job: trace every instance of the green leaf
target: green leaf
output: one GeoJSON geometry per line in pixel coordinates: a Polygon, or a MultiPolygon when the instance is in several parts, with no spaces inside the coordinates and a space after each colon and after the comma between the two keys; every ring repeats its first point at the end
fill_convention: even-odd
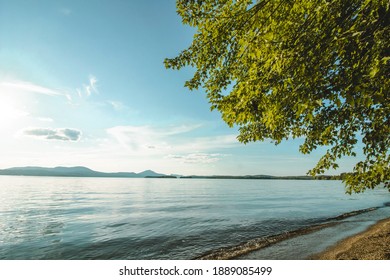
{"type": "Polygon", "coordinates": [[[163,61],[167,68],[180,69],[188,65],[196,70],[193,78],[186,82],[185,86],[193,90],[203,87],[207,93],[211,109],[219,111],[223,120],[231,127],[238,126],[240,133],[238,137],[243,143],[268,139],[278,143],[290,136],[304,138],[304,143],[300,148],[301,153],[309,153],[322,146],[326,146],[327,152],[310,172],[313,176],[338,167],[336,159],[355,154],[354,150],[359,147],[357,135],[361,135],[364,158],[344,178],[348,193],[359,192],[382,185],[390,189],[389,129],[390,102],[389,61],[390,31],[387,18],[390,8],[388,0],[373,0],[356,1],[335,0],[331,1],[315,0],[290,1],[278,0],[267,1],[197,0],[177,0],[177,11],[184,23],[194,27],[195,33],[191,45],[176,57],[163,61]]]}

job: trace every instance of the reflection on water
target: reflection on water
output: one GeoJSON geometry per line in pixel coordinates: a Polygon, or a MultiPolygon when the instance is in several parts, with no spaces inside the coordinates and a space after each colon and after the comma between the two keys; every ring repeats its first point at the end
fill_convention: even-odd
{"type": "MultiPolygon", "coordinates": [[[[27,177],[0,176],[0,258],[7,259],[190,259],[221,247],[232,246],[251,239],[301,228],[341,214],[359,209],[382,206],[390,201],[389,193],[385,189],[352,196],[346,195],[340,182],[336,181],[237,180],[177,179],[135,179],[27,177]]],[[[390,214],[383,210],[373,212],[369,219],[376,220],[390,214]]]]}

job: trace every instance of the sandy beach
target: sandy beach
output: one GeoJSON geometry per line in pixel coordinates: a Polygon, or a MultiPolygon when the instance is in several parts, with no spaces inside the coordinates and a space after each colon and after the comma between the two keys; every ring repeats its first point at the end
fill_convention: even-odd
{"type": "Polygon", "coordinates": [[[370,227],[365,231],[353,236],[347,238],[330,247],[323,252],[312,256],[311,259],[324,260],[390,260],[390,218],[381,221],[370,227]]]}

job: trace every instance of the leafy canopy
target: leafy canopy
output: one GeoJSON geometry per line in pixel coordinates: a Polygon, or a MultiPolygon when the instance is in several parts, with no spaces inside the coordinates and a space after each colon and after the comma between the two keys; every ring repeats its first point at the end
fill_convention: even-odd
{"type": "Polygon", "coordinates": [[[362,138],[365,160],[357,163],[352,172],[344,178],[348,193],[357,192],[383,184],[390,190],[389,149],[390,121],[389,71],[390,59],[390,5],[388,0],[259,0],[255,2],[248,0],[177,0],[177,10],[184,23],[196,28],[192,44],[176,57],[164,61],[166,68],[180,69],[185,66],[191,66],[197,69],[192,79],[186,82],[185,86],[192,90],[204,86],[212,109],[220,111],[223,120],[230,126],[239,125],[239,140],[244,143],[272,139],[275,145],[286,139],[301,137],[305,139],[299,150],[306,155],[321,145],[327,147],[327,151],[309,174],[314,175],[321,174],[330,168],[337,168],[337,159],[346,156],[354,156],[358,138],[362,138]]]}

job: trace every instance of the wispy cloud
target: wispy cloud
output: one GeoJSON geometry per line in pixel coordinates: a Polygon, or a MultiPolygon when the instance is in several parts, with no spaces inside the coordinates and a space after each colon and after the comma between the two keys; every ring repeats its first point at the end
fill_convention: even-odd
{"type": "Polygon", "coordinates": [[[116,111],[120,111],[126,108],[126,107],[122,102],[116,101],[112,101],[111,100],[107,101],[108,104],[112,106],[112,108],[116,111]]]}
{"type": "MultiPolygon", "coordinates": [[[[92,75],[89,76],[89,81],[87,85],[83,85],[84,92],[87,96],[91,96],[94,93],[98,93],[97,84],[98,81],[96,77],[92,75]]],[[[77,89],[77,91],[79,95],[81,94],[81,90],[79,89],[77,89]]]]}
{"type": "Polygon", "coordinates": [[[75,90],[73,92],[75,102],[73,102],[73,104],[77,104],[77,99],[83,99],[84,97],[88,97],[87,98],[93,95],[93,94],[97,94],[99,93],[98,86],[98,80],[94,75],[90,75],[88,78],[88,83],[86,84],[82,84],[81,87],[75,88],[75,90]]]}
{"type": "Polygon", "coordinates": [[[189,153],[191,154],[172,155],[172,154],[167,156],[168,159],[172,159],[177,160],[183,163],[189,164],[208,163],[213,163],[218,161],[224,156],[226,156],[224,154],[214,153],[189,153]]]}
{"type": "Polygon", "coordinates": [[[5,90],[18,90],[28,92],[52,96],[61,96],[65,97],[69,100],[71,98],[69,94],[63,91],[49,88],[29,82],[21,81],[15,80],[17,81],[1,82],[0,84],[0,88],[4,89],[5,90]]]}
{"type": "Polygon", "coordinates": [[[153,128],[149,126],[117,126],[107,129],[107,133],[112,136],[121,144],[126,148],[133,151],[148,150],[152,149],[155,150],[166,150],[170,148],[168,136],[189,132],[199,126],[178,126],[162,128],[153,128]]]}
{"type": "Polygon", "coordinates": [[[44,117],[39,117],[36,119],[42,122],[53,122],[54,120],[52,118],[44,117]]]}
{"type": "Polygon", "coordinates": [[[107,129],[108,134],[114,136],[117,140],[123,144],[129,143],[133,146],[156,146],[148,143],[152,143],[166,138],[174,135],[186,133],[200,127],[200,125],[179,125],[177,126],[158,127],[144,126],[118,126],[107,129]]]}
{"type": "Polygon", "coordinates": [[[204,137],[196,137],[190,142],[185,144],[185,149],[195,151],[213,150],[218,149],[232,148],[232,147],[240,145],[239,141],[237,140],[237,136],[233,134],[228,134],[230,135],[220,135],[204,137]]]}
{"type": "Polygon", "coordinates": [[[187,133],[192,132],[202,125],[195,124],[193,125],[182,125],[162,127],[140,126],[118,126],[107,129],[107,133],[125,148],[127,152],[133,154],[144,155],[157,154],[174,158],[187,162],[193,162],[197,161],[210,162],[215,161],[219,159],[220,154],[213,153],[213,151],[226,148],[230,148],[238,144],[235,135],[221,135],[210,137],[197,137],[193,136],[189,137],[187,133]]]}
{"type": "Polygon", "coordinates": [[[52,96],[56,96],[65,97],[69,103],[73,104],[77,103],[77,99],[80,99],[86,96],[87,98],[93,94],[99,94],[98,85],[98,79],[94,75],[90,75],[87,84],[82,84],[81,88],[77,88],[68,90],[60,89],[55,89],[47,87],[33,83],[19,80],[5,81],[0,82],[0,92],[5,92],[5,93],[13,91],[27,92],[32,93],[45,95],[52,96]]]}
{"type": "Polygon", "coordinates": [[[81,131],[76,129],[68,128],[27,128],[22,131],[22,134],[26,136],[30,136],[42,139],[49,140],[53,140],[70,141],[75,142],[80,140],[81,136],[81,131]]]}

